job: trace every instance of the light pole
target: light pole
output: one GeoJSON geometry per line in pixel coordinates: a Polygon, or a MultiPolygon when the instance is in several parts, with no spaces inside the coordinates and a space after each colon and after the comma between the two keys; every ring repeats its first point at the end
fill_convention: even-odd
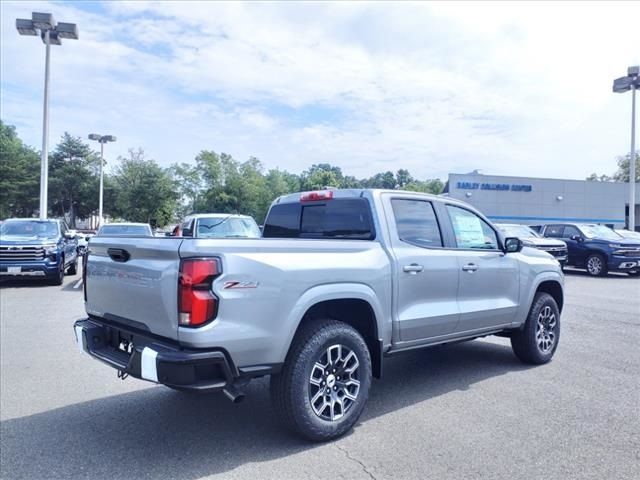
{"type": "Polygon", "coordinates": [[[628,226],[629,230],[635,231],[635,186],[636,180],[635,127],[635,119],[636,91],[640,86],[640,66],[632,66],[628,68],[627,76],[615,79],[613,85],[613,93],[623,93],[630,90],[632,91],[632,108],[631,131],[631,143],[629,173],[630,188],[629,189],[629,222],[628,226]]]}
{"type": "Polygon", "coordinates": [[[46,46],[45,65],[44,100],[43,113],[43,133],[41,159],[40,202],[40,219],[47,219],[48,171],[48,135],[49,117],[48,112],[50,49],[50,45],[61,45],[61,38],[72,39],[78,39],[78,29],[76,24],[70,23],[56,23],[52,15],[47,13],[42,13],[32,12],[32,19],[16,19],[16,27],[20,35],[37,36],[39,29],[42,40],[46,46]]]}
{"type": "Polygon", "coordinates": [[[88,138],[99,142],[101,147],[100,164],[99,194],[99,222],[98,227],[102,226],[103,220],[103,178],[104,156],[104,144],[108,142],[116,142],[116,137],[112,135],[89,134],[88,138]]]}

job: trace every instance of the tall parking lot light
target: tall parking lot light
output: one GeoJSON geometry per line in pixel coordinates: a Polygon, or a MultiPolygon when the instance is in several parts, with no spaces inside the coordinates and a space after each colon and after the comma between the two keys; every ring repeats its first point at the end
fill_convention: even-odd
{"type": "Polygon", "coordinates": [[[631,130],[631,139],[630,162],[629,174],[630,178],[629,201],[629,221],[628,228],[633,231],[635,228],[635,179],[636,175],[635,154],[635,121],[636,91],[640,86],[640,66],[632,66],[628,68],[627,76],[615,79],[613,85],[613,93],[623,93],[630,90],[632,91],[632,107],[631,130]]]}
{"type": "Polygon", "coordinates": [[[61,39],[78,39],[78,29],[76,24],[70,23],[56,23],[52,15],[53,14],[33,12],[32,19],[16,19],[16,27],[20,35],[35,36],[39,34],[43,42],[46,46],[45,65],[44,100],[43,113],[43,134],[41,158],[40,203],[40,219],[47,219],[48,171],[48,131],[49,121],[48,108],[49,84],[50,45],[61,45],[61,39]]]}
{"type": "Polygon", "coordinates": [[[101,145],[100,168],[99,193],[99,222],[98,227],[102,226],[103,220],[103,178],[104,156],[104,144],[108,142],[116,142],[116,137],[112,135],[89,134],[88,138],[91,140],[98,141],[101,145]]]}

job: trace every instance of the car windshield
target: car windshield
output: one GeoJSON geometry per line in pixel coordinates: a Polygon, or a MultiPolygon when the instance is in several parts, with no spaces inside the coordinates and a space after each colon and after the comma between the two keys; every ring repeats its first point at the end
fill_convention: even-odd
{"type": "Polygon", "coordinates": [[[50,238],[58,236],[58,222],[31,220],[26,220],[24,221],[8,221],[3,223],[0,227],[0,234],[4,237],[22,237],[45,238],[50,238]]]}
{"type": "Polygon", "coordinates": [[[196,237],[203,238],[256,238],[260,237],[260,231],[254,220],[249,218],[227,217],[216,217],[212,218],[202,218],[197,221],[197,228],[196,237]]]}
{"type": "Polygon", "coordinates": [[[615,232],[611,229],[605,226],[599,225],[580,225],[578,226],[585,236],[589,238],[599,238],[616,241],[620,241],[623,237],[615,232]]]}
{"type": "Polygon", "coordinates": [[[540,235],[533,230],[527,226],[523,225],[499,225],[500,230],[504,233],[506,237],[516,237],[520,238],[533,237],[540,237],[540,235]]]}
{"type": "Polygon", "coordinates": [[[142,225],[105,225],[100,228],[99,235],[104,236],[150,236],[149,230],[146,226],[142,225]]]}

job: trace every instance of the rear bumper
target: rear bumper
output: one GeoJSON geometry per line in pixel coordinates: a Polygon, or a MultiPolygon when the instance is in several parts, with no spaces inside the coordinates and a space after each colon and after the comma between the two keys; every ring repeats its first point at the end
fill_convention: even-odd
{"type": "Polygon", "coordinates": [[[228,388],[238,382],[242,376],[227,353],[221,349],[210,349],[204,350],[186,349],[174,344],[157,339],[152,336],[108,324],[91,318],[75,322],[74,328],[77,342],[81,351],[121,372],[137,378],[174,387],[191,390],[213,391],[228,388]]]}
{"type": "Polygon", "coordinates": [[[56,261],[19,262],[6,262],[4,261],[0,263],[0,276],[21,277],[33,277],[58,276],[58,262],[56,261]]]}

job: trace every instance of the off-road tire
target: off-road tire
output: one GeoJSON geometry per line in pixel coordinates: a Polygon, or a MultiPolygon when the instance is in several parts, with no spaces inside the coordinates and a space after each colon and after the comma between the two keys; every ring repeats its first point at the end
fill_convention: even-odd
{"type": "Polygon", "coordinates": [[[523,363],[532,364],[545,364],[551,360],[557,348],[560,337],[560,314],[559,309],[555,300],[549,293],[539,292],[535,296],[528,317],[522,329],[511,334],[511,342],[512,348],[515,354],[523,363]],[[555,322],[555,326],[545,335],[544,327],[540,328],[540,320],[544,324],[551,316],[555,322]],[[553,344],[549,346],[545,340],[552,331],[553,335],[553,344]],[[548,346],[548,349],[543,347],[548,346]]]}
{"type": "Polygon", "coordinates": [[[277,375],[272,375],[270,388],[273,407],[276,414],[286,427],[309,440],[318,442],[331,440],[341,436],[351,429],[359,418],[367,402],[372,375],[372,370],[370,353],[364,340],[358,331],[345,323],[334,320],[327,319],[311,321],[302,326],[293,341],[281,372],[277,375]],[[354,353],[359,364],[357,373],[360,384],[355,400],[345,410],[342,417],[332,420],[326,420],[314,411],[311,400],[311,390],[310,379],[317,362],[328,349],[338,344],[354,353]]]}

